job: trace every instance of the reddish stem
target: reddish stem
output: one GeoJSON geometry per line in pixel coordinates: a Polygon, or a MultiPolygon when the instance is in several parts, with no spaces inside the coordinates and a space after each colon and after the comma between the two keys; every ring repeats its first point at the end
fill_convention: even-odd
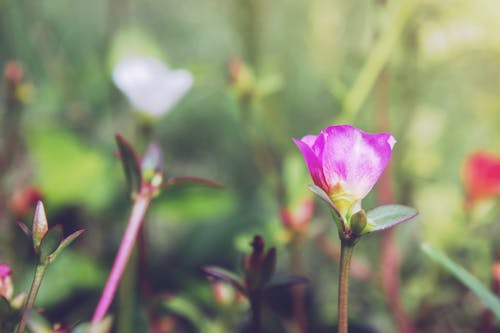
{"type": "Polygon", "coordinates": [[[151,199],[150,196],[141,192],[137,196],[133,206],[129,221],[121,242],[116,258],[102,294],[93,316],[92,323],[96,323],[102,320],[106,314],[112,302],[126,266],[139,231],[146,211],[151,199]]]}

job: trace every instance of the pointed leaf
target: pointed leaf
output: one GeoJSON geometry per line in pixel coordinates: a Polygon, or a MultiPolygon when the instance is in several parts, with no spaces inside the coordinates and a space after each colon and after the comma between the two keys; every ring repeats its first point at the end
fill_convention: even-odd
{"type": "Polygon", "coordinates": [[[368,222],[375,224],[374,228],[367,233],[382,231],[393,227],[399,224],[407,221],[413,218],[418,215],[418,211],[411,207],[400,205],[384,205],[375,208],[367,212],[368,222]]]}
{"type": "Polygon", "coordinates": [[[422,244],[421,248],[423,252],[457,278],[462,283],[472,291],[494,314],[499,321],[500,319],[500,298],[494,294],[479,280],[449,258],[445,254],[431,246],[430,244],[422,244]]]}
{"type": "Polygon", "coordinates": [[[35,210],[32,229],[32,233],[33,245],[36,250],[40,247],[40,243],[46,234],[48,230],[48,225],[46,216],[43,204],[41,201],[38,201],[35,210]]]}
{"type": "Polygon", "coordinates": [[[82,229],[81,229],[69,235],[69,236],[62,240],[62,241],[54,252],[50,255],[48,259],[50,263],[51,262],[54,261],[57,256],[77,238],[83,233],[86,231],[82,229]]]}
{"type": "Polygon", "coordinates": [[[189,184],[197,184],[218,188],[222,188],[225,186],[224,185],[216,181],[198,177],[176,177],[168,179],[168,180],[165,185],[166,187],[171,186],[188,183],[189,184]]]}
{"type": "Polygon", "coordinates": [[[239,290],[241,292],[246,295],[246,290],[240,277],[233,273],[225,269],[215,266],[207,266],[203,268],[204,272],[211,277],[219,279],[229,283],[239,290]]]}
{"type": "Polygon", "coordinates": [[[140,165],[137,155],[131,145],[120,135],[116,135],[116,139],[122,163],[123,168],[126,176],[129,192],[133,197],[140,191],[142,180],[140,165]]]}
{"type": "Polygon", "coordinates": [[[40,257],[44,260],[55,251],[60,244],[62,239],[63,233],[62,228],[59,224],[50,229],[42,240],[39,249],[40,257]]]}

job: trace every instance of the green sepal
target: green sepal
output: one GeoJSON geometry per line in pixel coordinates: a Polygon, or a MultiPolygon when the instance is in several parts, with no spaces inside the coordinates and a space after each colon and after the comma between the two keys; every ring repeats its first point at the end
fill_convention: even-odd
{"type": "Polygon", "coordinates": [[[331,199],[325,191],[319,187],[315,185],[309,185],[308,188],[317,196],[326,203],[331,208],[332,216],[338,228],[339,234],[346,234],[346,222],[344,218],[340,212],[331,199]]]}

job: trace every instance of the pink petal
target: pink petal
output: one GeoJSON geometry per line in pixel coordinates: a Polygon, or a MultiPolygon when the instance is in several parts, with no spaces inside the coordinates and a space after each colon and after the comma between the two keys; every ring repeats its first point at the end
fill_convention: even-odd
{"type": "Polygon", "coordinates": [[[2,279],[10,275],[11,274],[11,270],[9,266],[3,263],[1,263],[0,266],[0,279],[2,279]]]}
{"type": "Polygon", "coordinates": [[[341,125],[337,126],[331,126],[323,130],[322,133],[325,137],[325,144],[321,160],[323,167],[323,172],[327,183],[330,187],[340,184],[347,193],[351,194],[360,199],[364,198],[374,185],[389,162],[392,152],[392,148],[395,143],[395,139],[388,133],[369,134],[354,127],[349,125],[341,125]]]}
{"type": "Polygon", "coordinates": [[[314,183],[328,193],[328,184],[326,183],[321,162],[317,154],[313,151],[312,147],[314,144],[312,141],[312,135],[304,137],[302,140],[293,139],[293,140],[302,153],[314,183]]]}

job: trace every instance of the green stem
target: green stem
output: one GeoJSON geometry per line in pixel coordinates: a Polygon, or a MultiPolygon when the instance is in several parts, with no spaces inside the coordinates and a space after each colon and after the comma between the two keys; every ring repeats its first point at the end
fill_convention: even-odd
{"type": "Polygon", "coordinates": [[[22,314],[21,320],[17,328],[16,333],[24,333],[26,328],[27,322],[27,315],[29,311],[33,306],[37,295],[41,285],[45,271],[48,265],[46,262],[42,262],[37,265],[34,277],[28,296],[27,300],[23,309],[22,314]]]}
{"type": "Polygon", "coordinates": [[[353,243],[342,239],[341,246],[341,250],[340,265],[339,276],[338,299],[338,333],[348,333],[348,298],[349,278],[350,264],[353,251],[354,247],[353,243]]]}

